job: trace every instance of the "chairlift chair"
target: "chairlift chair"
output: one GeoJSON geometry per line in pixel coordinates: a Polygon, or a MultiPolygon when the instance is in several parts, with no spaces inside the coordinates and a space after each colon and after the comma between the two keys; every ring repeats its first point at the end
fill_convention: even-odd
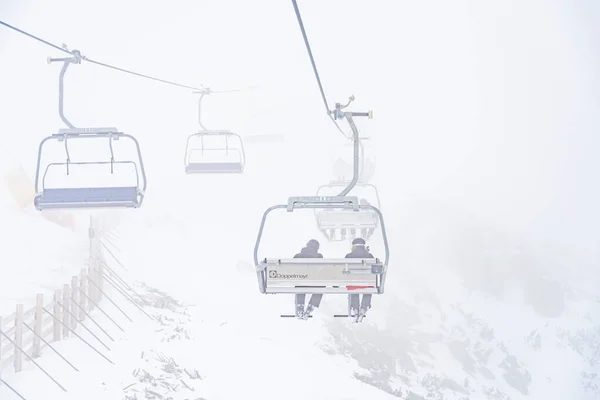
{"type": "Polygon", "coordinates": [[[371,205],[360,205],[357,196],[331,196],[329,197],[289,197],[287,205],[276,205],[269,208],[264,212],[254,250],[254,260],[256,267],[259,291],[264,294],[296,294],[296,315],[282,315],[282,317],[295,317],[301,319],[309,318],[312,309],[304,310],[304,302],[298,305],[298,295],[309,294],[319,296],[326,294],[344,294],[348,296],[348,313],[341,315],[334,315],[334,317],[349,317],[360,323],[371,305],[371,295],[376,294],[383,294],[389,258],[389,249],[382,214],[378,208],[371,205]],[[385,258],[383,262],[379,259],[318,258],[313,259],[285,258],[264,258],[260,262],[258,253],[266,219],[270,212],[277,209],[285,209],[289,212],[305,208],[322,209],[340,209],[359,211],[366,209],[372,211],[377,215],[381,227],[385,251],[385,258]]]}
{"type": "Polygon", "coordinates": [[[133,136],[120,132],[115,128],[72,128],[68,129],[62,129],[57,133],[43,139],[39,145],[35,185],[36,194],[34,200],[34,204],[37,210],[56,209],[111,208],[139,208],[142,204],[146,188],[146,177],[139,144],[133,136]],[[110,166],[110,173],[114,174],[114,165],[133,165],[135,170],[135,185],[120,187],[80,187],[70,188],[66,187],[50,188],[46,187],[46,178],[50,170],[57,167],[65,167],[66,175],[69,175],[71,167],[90,165],[103,165],[110,166]],[[71,162],[68,142],[75,139],[107,139],[110,152],[110,161],[85,161],[71,162]],[[46,165],[42,174],[42,155],[44,151],[44,145],[49,141],[63,142],[66,154],[66,162],[52,162],[46,165]],[[113,142],[124,139],[128,139],[134,142],[137,152],[137,162],[132,160],[116,161],[113,148],[113,142]]]}
{"type": "Polygon", "coordinates": [[[245,165],[245,153],[243,143],[241,136],[230,131],[222,130],[203,130],[189,136],[186,143],[185,156],[185,170],[186,174],[222,173],[243,173],[245,165]],[[204,140],[205,137],[220,138],[224,138],[224,145],[217,147],[206,147],[204,140]],[[231,137],[235,139],[233,147],[230,141],[231,137]],[[199,145],[194,144],[199,140],[199,145]]]}
{"type": "MultiPolygon", "coordinates": [[[[360,210],[346,209],[337,209],[329,208],[327,209],[315,209],[314,213],[318,228],[329,241],[339,241],[352,240],[356,238],[358,233],[365,240],[369,240],[379,226],[379,219],[376,213],[372,209],[362,208],[360,210]],[[349,232],[349,236],[345,234],[349,232]]],[[[358,183],[353,187],[358,187],[369,188],[373,193],[371,200],[375,200],[375,206],[377,209],[381,208],[379,194],[375,185],[366,183],[358,183]]],[[[317,191],[317,196],[323,196],[324,189],[340,187],[341,188],[348,186],[348,182],[338,181],[333,181],[328,184],[320,186],[317,191]]]]}
{"type": "Polygon", "coordinates": [[[59,58],[48,58],[47,63],[58,62],[63,63],[59,76],[58,110],[61,120],[67,125],[68,129],[60,129],[59,132],[43,139],[39,145],[36,171],[34,204],[37,210],[56,209],[113,208],[139,208],[142,203],[146,189],[146,176],[139,143],[133,136],[120,132],[115,127],[87,128],[77,128],[64,116],[64,78],[70,64],[80,64],[84,58],[78,50],[71,50],[71,57],[59,58]],[[49,170],[64,166],[67,177],[72,166],[84,166],[88,165],[110,165],[110,174],[114,174],[114,165],[133,165],[135,172],[135,184],[122,187],[99,187],[95,186],[77,187],[61,187],[49,188],[46,184],[46,180],[49,170]],[[86,139],[107,140],[110,157],[110,161],[71,161],[68,142],[75,139],[86,139]],[[42,154],[44,154],[44,145],[50,141],[63,142],[66,155],[66,162],[52,162],[46,165],[42,174],[42,154]],[[116,161],[113,146],[114,142],[124,139],[128,139],[134,142],[137,152],[137,162],[132,160],[122,161],[116,161]]]}

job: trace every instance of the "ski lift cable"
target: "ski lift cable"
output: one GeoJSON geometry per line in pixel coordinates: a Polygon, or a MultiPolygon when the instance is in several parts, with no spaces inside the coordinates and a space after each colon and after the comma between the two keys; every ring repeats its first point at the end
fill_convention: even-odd
{"type": "Polygon", "coordinates": [[[40,38],[32,34],[26,32],[5,22],[0,20],[0,25],[6,26],[6,27],[31,38],[49,46],[61,51],[71,54],[71,52],[67,50],[40,38]]]}
{"type": "Polygon", "coordinates": [[[211,93],[219,93],[239,91],[244,89],[239,89],[216,91],[212,90],[201,85],[200,87],[182,84],[133,71],[91,59],[81,55],[78,50],[70,50],[64,45],[61,47],[43,39],[30,33],[24,31],[1,20],[0,19],[0,24],[6,27],[53,48],[94,64],[121,72],[174,86],[180,87],[202,92],[211,93]]]}
{"type": "Polygon", "coordinates": [[[352,136],[345,133],[333,117],[332,114],[333,113],[329,108],[327,100],[317,67],[312,52],[299,9],[296,0],[292,0],[292,1],[298,21],[304,41],[311,63],[315,77],[317,81],[323,102],[328,116],[341,134],[348,139],[352,141],[352,136]]]}

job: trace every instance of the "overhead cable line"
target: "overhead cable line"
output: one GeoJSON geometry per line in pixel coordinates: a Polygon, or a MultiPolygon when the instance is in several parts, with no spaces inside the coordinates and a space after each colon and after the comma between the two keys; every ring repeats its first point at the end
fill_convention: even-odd
{"type": "MultiPolygon", "coordinates": [[[[122,72],[133,75],[163,83],[175,86],[203,92],[210,90],[202,86],[200,87],[185,85],[171,81],[136,72],[104,63],[82,56],[78,50],[68,50],[65,46],[61,47],[34,35],[24,31],[3,21],[0,20],[0,24],[6,27],[42,43],[56,49],[76,57],[81,60],[84,60],[97,65],[122,72]]],[[[216,93],[216,91],[212,91],[210,92],[216,93]]]]}
{"type": "Polygon", "coordinates": [[[49,46],[61,51],[71,54],[71,52],[67,50],[49,42],[42,39],[36,36],[26,32],[9,24],[5,22],[0,20],[0,25],[2,25],[7,27],[15,31],[31,38],[49,46]]]}
{"type": "Polygon", "coordinates": [[[296,0],[292,0],[292,1],[305,44],[311,63],[317,82],[326,111],[328,116],[342,135],[348,139],[352,139],[352,137],[344,132],[338,124],[332,115],[333,111],[329,108],[327,100],[320,77],[318,71],[307,36],[301,16],[296,0]]]}

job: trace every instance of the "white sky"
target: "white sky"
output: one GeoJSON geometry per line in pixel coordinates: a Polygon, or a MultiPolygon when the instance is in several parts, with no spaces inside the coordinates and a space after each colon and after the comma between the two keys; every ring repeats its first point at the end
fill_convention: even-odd
{"type": "MultiPolygon", "coordinates": [[[[376,180],[390,229],[408,201],[422,198],[449,204],[471,211],[516,234],[548,240],[587,252],[597,249],[600,237],[598,134],[599,121],[598,32],[600,5],[592,1],[403,1],[307,0],[298,2],[330,105],[356,94],[355,110],[374,109],[375,120],[361,124],[374,139],[377,158],[376,180]]],[[[217,90],[257,86],[257,90],[208,97],[204,110],[206,126],[219,129],[232,129],[240,133],[284,133],[294,145],[279,157],[262,153],[258,147],[249,150],[248,164],[260,158],[264,178],[251,184],[258,189],[270,188],[263,202],[265,208],[276,198],[310,193],[331,178],[331,159],[344,143],[327,119],[290,1],[174,0],[169,2],[56,0],[51,2],[6,0],[0,2],[0,19],[57,44],[63,42],[96,60],[193,85],[206,84],[217,90]]],[[[66,80],[66,112],[78,126],[114,126],[137,136],[142,145],[149,176],[148,199],[168,185],[166,170],[181,169],[185,137],[196,129],[196,98],[190,92],[86,64],[71,67],[66,80]]],[[[44,58],[61,54],[12,31],[0,27],[0,128],[5,138],[0,154],[6,167],[20,161],[33,177],[38,141],[62,127],[57,112],[57,81],[60,64],[47,65],[44,58]]],[[[254,225],[260,217],[252,214],[247,220],[254,225]]]]}

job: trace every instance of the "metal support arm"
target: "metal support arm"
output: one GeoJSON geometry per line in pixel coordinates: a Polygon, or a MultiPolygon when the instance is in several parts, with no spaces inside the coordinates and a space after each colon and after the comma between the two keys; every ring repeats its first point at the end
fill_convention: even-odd
{"type": "Polygon", "coordinates": [[[202,101],[205,95],[210,93],[211,92],[203,91],[199,91],[201,92],[196,91],[193,93],[200,93],[200,95],[198,103],[198,122],[200,126],[203,130],[207,130],[203,124],[202,122],[201,115],[202,117],[201,111],[202,101]]]}
{"type": "Polygon", "coordinates": [[[335,119],[339,119],[346,118],[352,130],[353,146],[353,177],[351,181],[348,185],[338,196],[346,196],[355,186],[359,179],[359,168],[360,146],[359,133],[355,123],[353,117],[367,117],[372,120],[372,111],[366,112],[342,112],[342,109],[348,106],[353,99],[351,96],[349,103],[342,107],[339,103],[336,104],[336,108],[333,112],[335,119]]]}
{"type": "Polygon", "coordinates": [[[74,50],[70,52],[74,57],[60,58],[53,58],[49,57],[47,60],[48,64],[55,62],[64,62],[60,72],[59,77],[59,102],[58,107],[59,115],[61,119],[69,129],[70,128],[72,129],[76,127],[68,120],[64,114],[64,78],[68,68],[71,63],[76,64],[80,64],[83,58],[78,50],[74,50]]]}

